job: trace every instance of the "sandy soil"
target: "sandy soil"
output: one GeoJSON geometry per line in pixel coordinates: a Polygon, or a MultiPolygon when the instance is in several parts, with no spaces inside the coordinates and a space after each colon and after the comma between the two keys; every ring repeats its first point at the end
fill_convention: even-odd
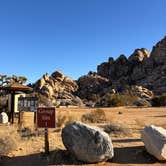
{"type": "MultiPolygon", "coordinates": [[[[107,123],[119,123],[128,127],[130,134],[124,135],[110,135],[113,142],[115,155],[113,159],[107,162],[96,164],[90,164],[93,165],[129,166],[155,166],[166,165],[166,163],[162,163],[158,161],[146,152],[146,150],[140,138],[140,133],[145,125],[153,124],[161,126],[166,128],[166,108],[122,108],[101,108],[105,111],[107,119],[107,123]]],[[[36,132],[34,132],[33,117],[33,113],[24,113],[23,120],[22,129],[26,127],[32,130],[28,133],[24,132],[17,132],[18,128],[16,121],[13,126],[9,125],[0,125],[0,138],[8,136],[14,140],[17,146],[9,154],[4,156],[0,161],[0,166],[31,166],[62,165],[89,165],[80,162],[76,160],[71,154],[66,151],[63,145],[61,138],[61,131],[59,128],[53,129],[49,129],[50,156],[44,156],[44,142],[43,129],[40,129],[36,132]]],[[[75,120],[80,120],[82,115],[93,110],[92,109],[72,108],[68,109],[62,108],[57,110],[57,116],[62,115],[70,116],[75,120]]],[[[105,124],[92,124],[90,125],[98,126],[102,128],[105,124]]]]}

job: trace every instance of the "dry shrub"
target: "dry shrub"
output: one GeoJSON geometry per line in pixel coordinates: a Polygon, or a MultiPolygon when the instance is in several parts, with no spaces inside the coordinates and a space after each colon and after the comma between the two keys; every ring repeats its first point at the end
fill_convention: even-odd
{"type": "Polygon", "coordinates": [[[82,115],[82,116],[81,120],[84,122],[95,123],[102,123],[106,121],[106,116],[105,112],[101,109],[96,109],[91,112],[87,114],[82,115]]]}
{"type": "Polygon", "coordinates": [[[103,100],[104,99],[103,101],[105,106],[110,107],[126,106],[130,106],[134,105],[135,101],[137,101],[137,96],[136,96],[129,94],[112,94],[108,93],[104,96],[103,100]]]}
{"type": "Polygon", "coordinates": [[[111,134],[115,136],[131,136],[132,135],[131,131],[128,127],[128,126],[123,124],[117,123],[111,123],[109,124],[104,126],[104,131],[109,134],[111,134]]]}
{"type": "Polygon", "coordinates": [[[9,153],[17,148],[20,138],[20,136],[18,135],[16,126],[12,125],[14,126],[4,125],[0,125],[0,156],[5,156],[9,154],[9,153]]]}
{"type": "Polygon", "coordinates": [[[8,153],[15,149],[16,149],[16,142],[14,141],[15,140],[11,138],[13,137],[8,136],[4,136],[6,137],[0,138],[0,156],[4,156],[9,154],[8,153]]]}
{"type": "Polygon", "coordinates": [[[64,124],[65,126],[65,124],[67,120],[67,116],[65,115],[61,115],[60,113],[57,117],[57,119],[56,126],[61,128],[64,124]]]}
{"type": "Polygon", "coordinates": [[[29,139],[33,137],[43,136],[44,134],[44,130],[40,129],[32,130],[32,129],[28,127],[25,127],[19,130],[18,131],[21,137],[21,138],[25,138],[29,139]]]}
{"type": "Polygon", "coordinates": [[[58,113],[57,115],[57,119],[56,126],[60,128],[62,128],[66,125],[75,121],[79,120],[79,117],[76,115],[69,112],[66,112],[66,114],[58,113]]]}

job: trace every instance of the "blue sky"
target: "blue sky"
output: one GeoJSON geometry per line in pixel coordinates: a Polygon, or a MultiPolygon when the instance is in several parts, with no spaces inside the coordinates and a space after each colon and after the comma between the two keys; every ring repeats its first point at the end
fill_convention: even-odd
{"type": "Polygon", "coordinates": [[[50,74],[54,71],[59,70],[63,71],[65,75],[67,75],[75,79],[82,75],[87,74],[89,70],[95,71],[98,64],[107,60],[111,56],[116,59],[120,54],[124,54],[128,57],[136,48],[144,47],[151,50],[153,45],[154,45],[166,35],[166,0],[4,0],[6,1],[0,0],[0,73],[11,75],[13,74],[26,76],[31,83],[47,72],[50,74]]]}

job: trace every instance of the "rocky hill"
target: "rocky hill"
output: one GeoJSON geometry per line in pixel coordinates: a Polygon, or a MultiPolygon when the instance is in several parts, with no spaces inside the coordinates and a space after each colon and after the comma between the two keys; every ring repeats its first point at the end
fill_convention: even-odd
{"type": "Polygon", "coordinates": [[[97,68],[97,72],[90,72],[86,75],[81,77],[77,80],[78,87],[79,87],[76,93],[79,97],[85,100],[90,100],[95,101],[100,100],[108,93],[123,93],[127,91],[131,93],[138,94],[137,92],[142,93],[149,95],[149,99],[153,96],[153,92],[156,95],[160,95],[166,93],[166,37],[159,42],[154,46],[151,53],[145,48],[137,49],[127,58],[125,55],[120,55],[115,61],[111,56],[107,62],[101,63],[97,68]]]}
{"type": "Polygon", "coordinates": [[[80,77],[77,81],[73,81],[70,77],[65,77],[61,71],[57,71],[53,73],[49,76],[46,74],[32,85],[35,91],[43,101],[47,101],[54,105],[76,105],[78,106],[83,105],[82,100],[85,104],[93,106],[95,105],[102,106],[110,106],[110,103],[115,105],[117,101],[123,105],[128,105],[132,104],[141,105],[149,105],[149,101],[153,98],[154,95],[161,95],[166,93],[166,37],[165,37],[153,47],[152,52],[150,52],[145,48],[136,49],[128,58],[124,55],[120,55],[115,61],[111,56],[106,63],[104,62],[97,66],[97,72],[90,71],[87,75],[80,77]]]}
{"type": "Polygon", "coordinates": [[[78,86],[75,81],[74,81],[69,77],[65,77],[63,73],[61,71],[57,71],[53,73],[52,73],[50,77],[47,73],[37,81],[36,82],[33,86],[34,90],[39,96],[39,97],[42,101],[47,103],[47,105],[52,104],[57,106],[61,105],[65,106],[70,105],[81,106],[82,104],[82,102],[80,98],[75,95],[74,96],[74,92],[78,90],[78,86]],[[44,100],[46,101],[43,101],[44,100]]]}

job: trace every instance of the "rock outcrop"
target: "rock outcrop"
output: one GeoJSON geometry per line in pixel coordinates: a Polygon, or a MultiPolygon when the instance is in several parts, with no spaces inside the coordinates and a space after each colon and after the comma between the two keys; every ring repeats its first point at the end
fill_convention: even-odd
{"type": "Polygon", "coordinates": [[[74,93],[78,88],[77,83],[74,81],[69,77],[64,76],[64,75],[61,71],[57,71],[53,73],[49,77],[47,73],[41,78],[33,85],[35,92],[36,92],[44,96],[54,105],[63,105],[65,106],[70,105],[76,105],[81,106],[82,104],[82,102],[80,98],[74,95],[74,93]]]}
{"type": "Polygon", "coordinates": [[[88,105],[95,106],[96,103],[106,103],[108,102],[103,102],[108,95],[109,94],[122,94],[124,95],[127,91],[127,95],[132,94],[139,99],[135,101],[139,106],[146,102],[146,105],[150,105],[150,101],[153,95],[161,95],[166,94],[166,37],[159,42],[154,46],[151,52],[144,48],[136,49],[128,58],[122,54],[115,60],[111,57],[105,62],[97,66],[97,72],[89,72],[88,74],[81,77],[76,81],[74,81],[70,78],[65,76],[61,71],[57,71],[53,73],[49,76],[46,74],[36,82],[33,86],[36,92],[43,95],[50,100],[52,104],[59,105],[78,105],[82,104],[82,101],[88,105]]]}
{"type": "Polygon", "coordinates": [[[85,76],[80,77],[77,81],[78,87],[79,85],[79,90],[77,91],[77,95],[82,98],[86,98],[89,99],[91,98],[87,98],[93,95],[97,95],[98,94],[103,93],[103,89],[109,86],[109,79],[96,74],[96,73],[89,72],[89,74],[85,76]]]}
{"type": "Polygon", "coordinates": [[[159,160],[166,160],[166,131],[165,129],[161,127],[157,127],[153,125],[147,127],[145,127],[142,133],[142,136],[141,136],[146,148],[148,152],[159,160]]]}
{"type": "MultiPolygon", "coordinates": [[[[153,96],[153,92],[156,95],[161,95],[166,93],[166,37],[159,42],[154,46],[151,53],[145,48],[136,49],[127,59],[125,55],[120,55],[115,61],[111,56],[107,62],[102,63],[97,67],[97,71],[95,74],[92,72],[85,76],[79,78],[77,82],[79,88],[76,94],[77,94],[83,99],[88,99],[90,95],[88,94],[98,94],[100,98],[106,94],[106,93],[110,93],[113,88],[117,93],[122,93],[128,88],[135,86],[137,87],[136,91],[140,90],[145,92],[144,94],[141,92],[143,95],[143,98],[149,98],[149,99],[153,96]]],[[[142,97],[139,92],[137,93],[138,97],[142,97]]]]}
{"type": "Polygon", "coordinates": [[[67,149],[68,150],[75,155],[78,160],[83,161],[89,163],[95,163],[108,160],[108,159],[112,159],[114,155],[113,146],[108,134],[107,134],[96,127],[92,127],[88,125],[86,125],[80,122],[74,122],[74,123],[67,125],[62,131],[62,137],[63,143],[67,149]]]}

